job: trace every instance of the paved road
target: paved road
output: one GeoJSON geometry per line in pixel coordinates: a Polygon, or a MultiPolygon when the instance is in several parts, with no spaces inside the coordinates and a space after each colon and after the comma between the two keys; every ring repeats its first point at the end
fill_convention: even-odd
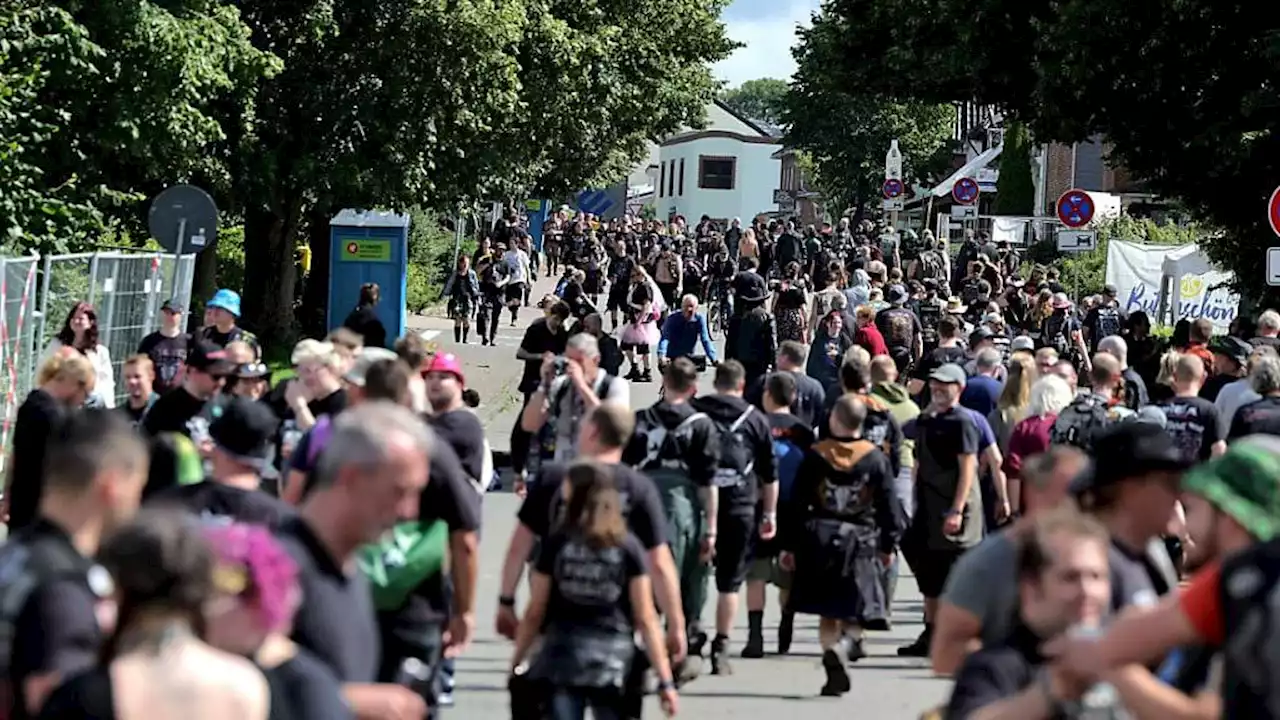
{"type": "MultiPolygon", "coordinates": [[[[899,584],[893,631],[869,634],[866,646],[871,655],[851,668],[853,691],[841,699],[818,698],[817,693],[823,681],[815,617],[798,617],[793,650],[785,657],[772,655],[760,660],[736,660],[734,676],[701,678],[684,689],[681,716],[689,718],[743,718],[749,713],[764,717],[785,717],[786,713],[804,712],[805,720],[847,720],[855,717],[879,720],[908,720],[945,699],[950,683],[933,677],[923,660],[898,659],[894,649],[911,641],[920,630],[921,599],[913,579],[905,576],[899,584]]],[[[458,707],[452,713],[482,720],[508,717],[505,684],[511,645],[494,634],[493,623],[501,564],[520,501],[511,493],[491,493],[485,501],[478,611],[479,617],[477,641],[458,663],[458,707]]],[[[516,328],[504,322],[495,348],[453,343],[451,323],[442,317],[414,317],[409,324],[445,349],[458,354],[464,361],[469,383],[482,395],[481,415],[495,450],[505,451],[521,400],[515,390],[521,366],[513,358],[527,323],[537,316],[537,309],[523,310],[516,328]]],[[[631,398],[638,409],[657,399],[657,384],[634,384],[631,398]]],[[[765,621],[767,650],[776,645],[776,599],[771,590],[765,621]]],[[[747,620],[744,604],[735,623],[735,641],[745,638],[747,620]]],[[[711,622],[713,608],[708,608],[703,620],[711,622]]],[[[544,280],[537,289],[547,291],[551,285],[544,280]]],[[[648,716],[661,716],[655,704],[648,716]]],[[[709,391],[709,377],[703,377],[704,391],[709,391]]]]}

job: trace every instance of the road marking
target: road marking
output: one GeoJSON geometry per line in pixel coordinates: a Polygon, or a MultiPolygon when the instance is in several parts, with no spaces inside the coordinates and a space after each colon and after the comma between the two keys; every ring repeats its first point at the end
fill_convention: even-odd
{"type": "Polygon", "coordinates": [[[440,335],[440,331],[436,330],[427,330],[425,331],[418,331],[419,336],[423,341],[427,341],[431,340],[440,335]]]}

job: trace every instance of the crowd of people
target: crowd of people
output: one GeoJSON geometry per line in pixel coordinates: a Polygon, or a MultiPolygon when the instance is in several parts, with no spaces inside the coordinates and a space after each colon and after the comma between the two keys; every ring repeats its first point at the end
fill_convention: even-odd
{"type": "MultiPolygon", "coordinates": [[[[606,222],[561,211],[548,220],[540,250],[512,214],[451,274],[444,294],[461,344],[475,321],[483,344],[492,344],[502,316],[536,301],[542,315],[522,331],[521,408],[509,453],[520,507],[501,570],[495,631],[513,642],[509,685],[513,718],[639,718],[648,693],[672,716],[683,684],[792,648],[796,615],[817,616],[822,658],[816,693],[842,697],[854,688],[849,667],[868,656],[865,634],[890,628],[898,576],[907,563],[925,600],[923,632],[896,654],[924,659],[955,683],[947,704],[930,712],[944,718],[1272,718],[1280,484],[1280,332],[1280,314],[1270,311],[1223,334],[1205,319],[1183,321],[1162,341],[1143,312],[1125,313],[1113,288],[1073,301],[1052,268],[1026,264],[1017,250],[972,232],[954,249],[930,236],[854,222],[800,229],[792,222],[606,222]],[[634,407],[632,383],[659,383],[657,403],[634,407]],[[530,297],[537,272],[563,276],[553,295],[530,297]],[[777,628],[763,626],[772,586],[781,612],[777,628]],[[745,637],[733,637],[741,602],[749,617],[745,637]]],[[[425,718],[454,703],[452,662],[474,636],[482,505],[495,475],[494,458],[459,356],[429,349],[415,333],[391,342],[377,318],[378,286],[368,285],[342,328],[293,347],[293,374],[274,383],[254,336],[239,326],[239,296],[222,289],[208,303],[202,328],[187,334],[177,306],[165,304],[163,325],[121,367],[122,402],[89,305],[73,307],[17,417],[3,500],[10,540],[0,549],[0,718],[170,718],[194,711],[211,718],[425,718]]]]}

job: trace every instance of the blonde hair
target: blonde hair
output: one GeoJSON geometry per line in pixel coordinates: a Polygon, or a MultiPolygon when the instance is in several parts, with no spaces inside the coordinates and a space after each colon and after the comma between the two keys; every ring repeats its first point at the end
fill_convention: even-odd
{"type": "Polygon", "coordinates": [[[41,366],[37,374],[36,385],[42,386],[56,380],[69,379],[86,388],[92,388],[96,378],[96,372],[90,360],[84,355],[73,348],[64,347],[47,358],[41,366]]]}
{"type": "Polygon", "coordinates": [[[1037,369],[1033,358],[1027,354],[1010,356],[1008,370],[1008,377],[1000,395],[997,405],[1001,410],[1011,410],[1016,417],[1021,418],[1030,401],[1031,389],[1037,377],[1037,369]]]}
{"type": "Polygon", "coordinates": [[[872,306],[863,304],[856,308],[855,317],[859,322],[873,320],[876,314],[876,310],[872,306]]]}
{"type": "Polygon", "coordinates": [[[852,345],[846,352],[842,359],[842,364],[853,361],[869,367],[871,362],[871,354],[864,348],[857,345],[852,345]]]}
{"type": "Polygon", "coordinates": [[[301,340],[295,347],[291,357],[291,363],[296,366],[308,363],[315,363],[323,365],[335,371],[341,367],[341,359],[333,344],[312,339],[301,340]]]}
{"type": "Polygon", "coordinates": [[[1159,370],[1156,381],[1159,384],[1172,387],[1176,370],[1182,354],[1172,350],[1167,352],[1161,357],[1159,370]]]}
{"type": "Polygon", "coordinates": [[[228,344],[225,348],[225,352],[229,359],[237,365],[253,362],[256,359],[257,355],[252,346],[243,341],[235,341],[228,344]]]}
{"type": "Polygon", "coordinates": [[[1026,416],[1042,418],[1059,413],[1071,403],[1074,398],[1070,387],[1065,380],[1055,375],[1046,375],[1036,380],[1030,390],[1026,416]]]}

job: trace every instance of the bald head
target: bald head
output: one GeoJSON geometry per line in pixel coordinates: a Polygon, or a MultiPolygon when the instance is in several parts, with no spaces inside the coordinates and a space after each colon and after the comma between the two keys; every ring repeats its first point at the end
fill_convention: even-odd
{"type": "Polygon", "coordinates": [[[1121,336],[1116,335],[1112,335],[1101,339],[1098,343],[1097,348],[1098,352],[1109,354],[1117,359],[1122,369],[1127,367],[1127,344],[1121,336]]]}

